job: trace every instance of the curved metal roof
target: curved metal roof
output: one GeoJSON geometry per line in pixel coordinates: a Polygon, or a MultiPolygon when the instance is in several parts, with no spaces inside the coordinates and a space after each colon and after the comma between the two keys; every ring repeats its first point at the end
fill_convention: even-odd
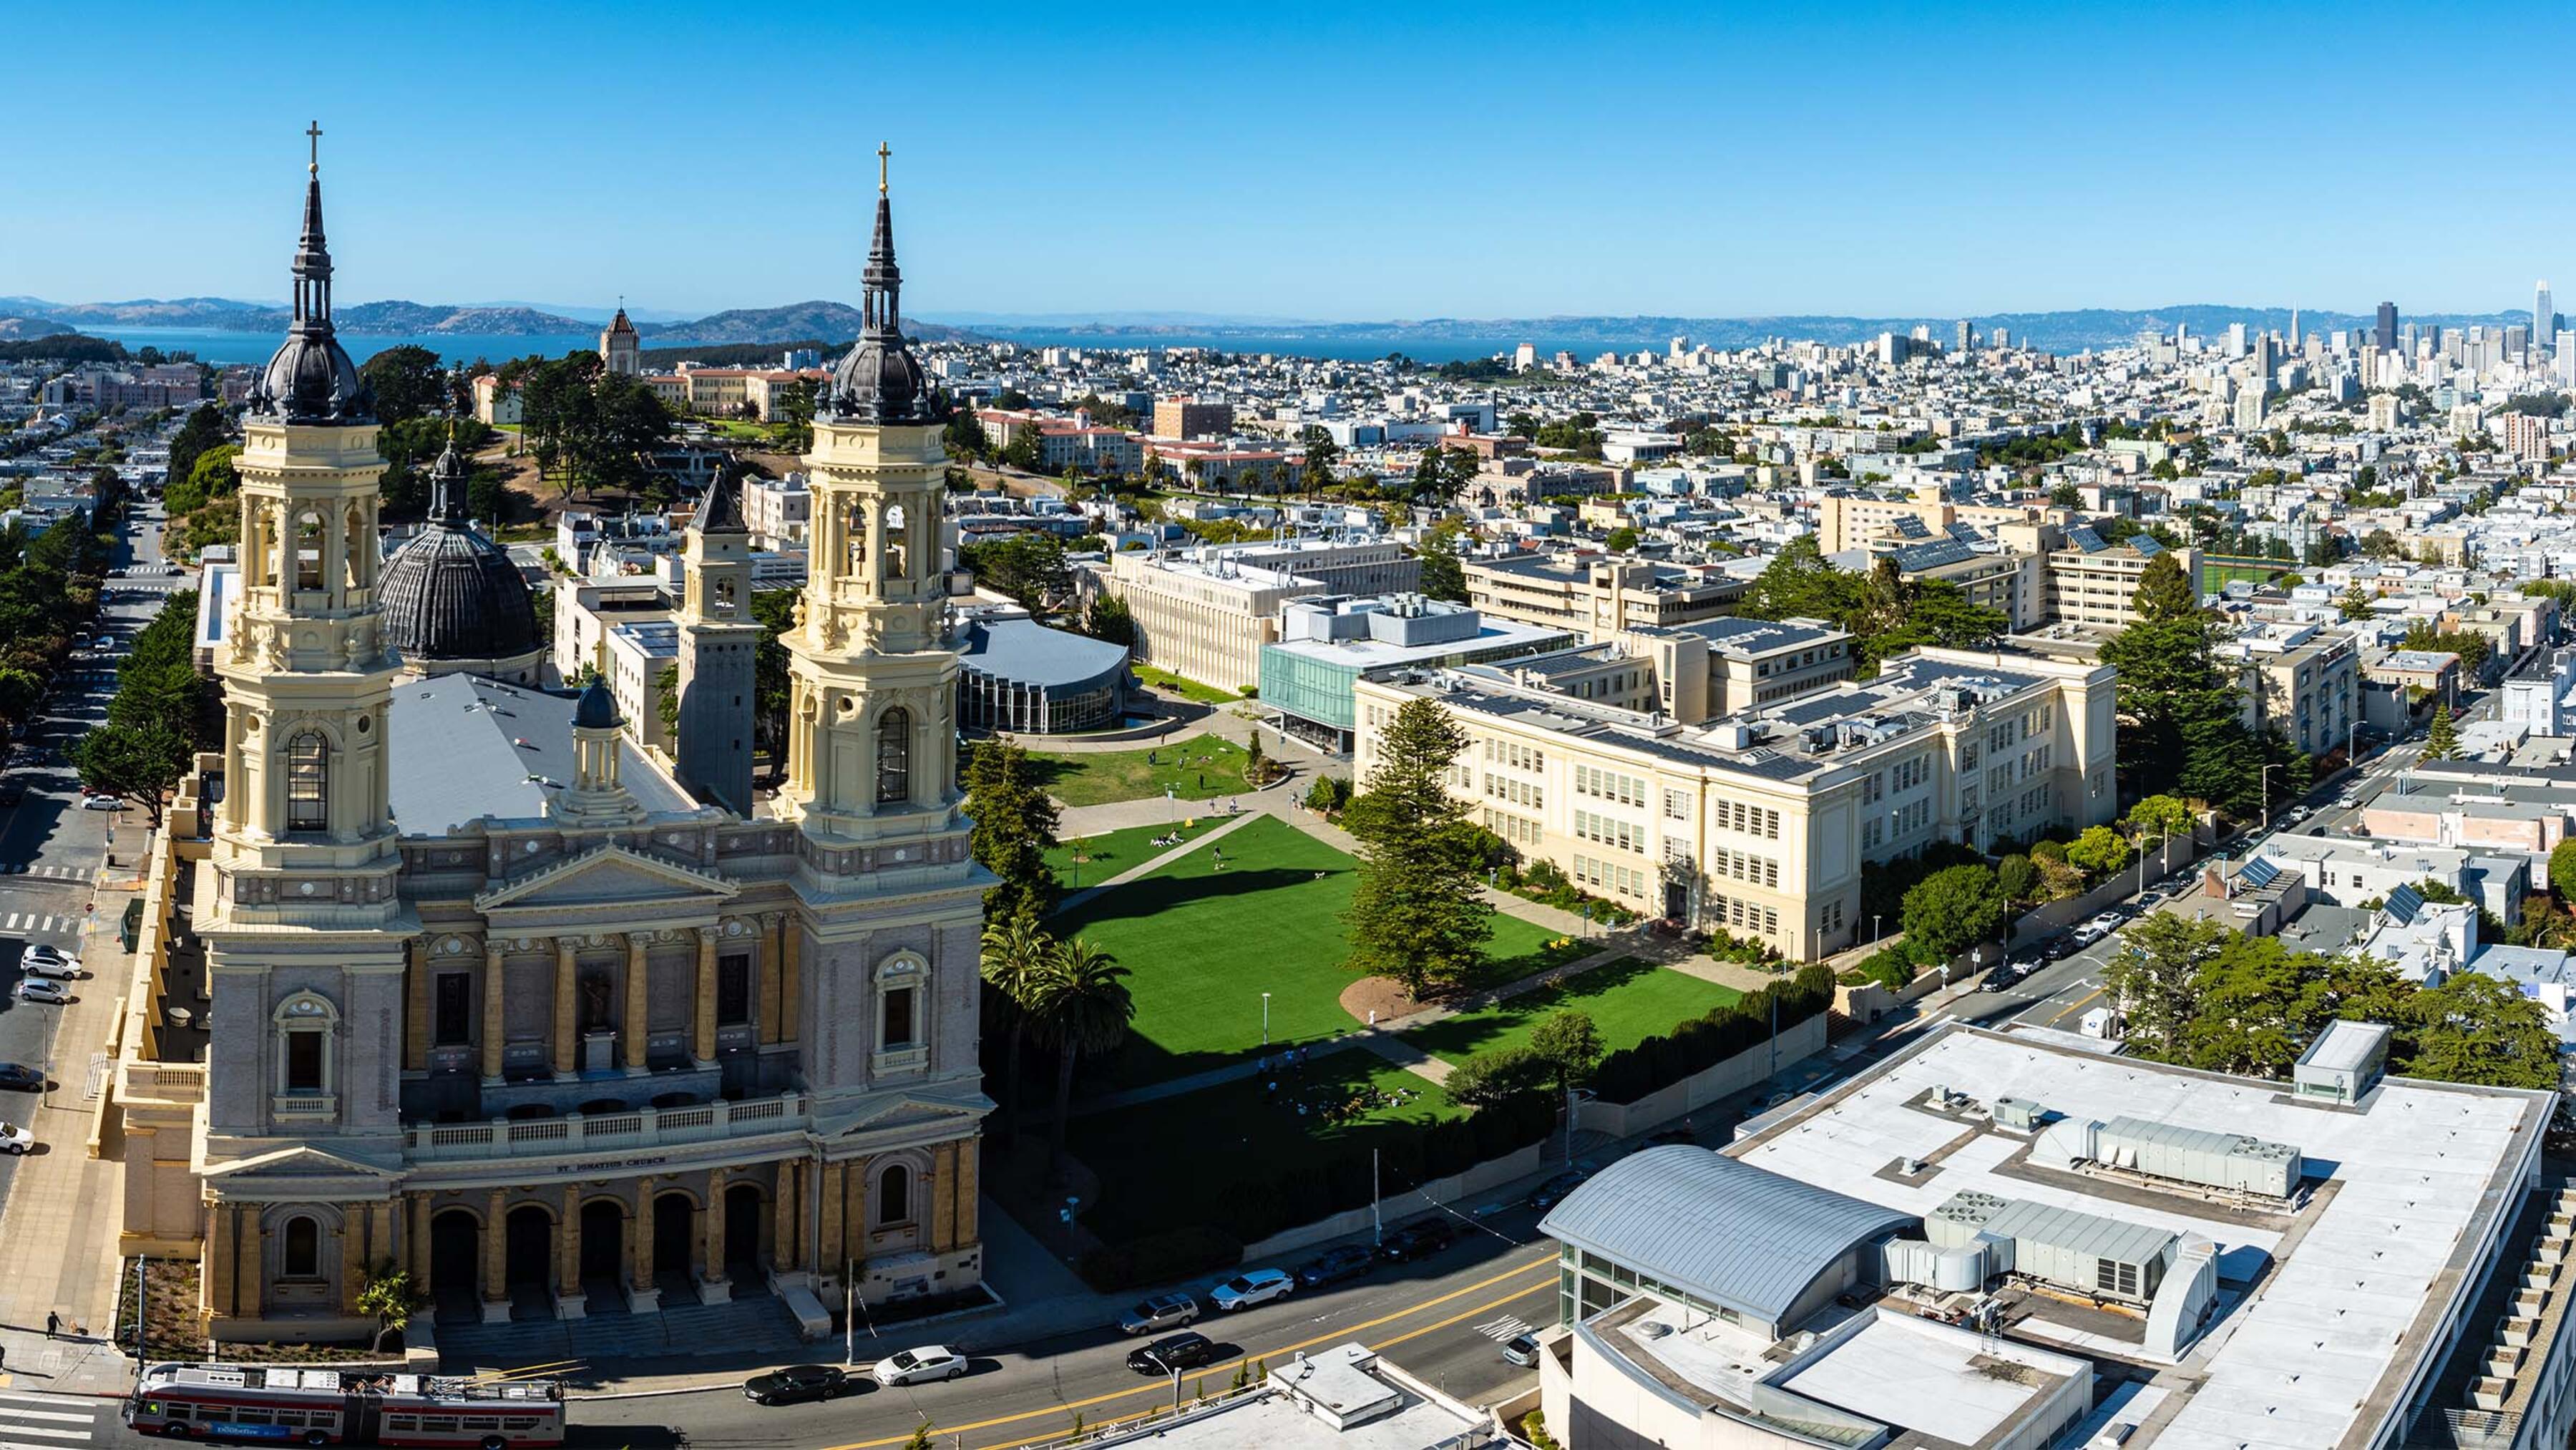
{"type": "Polygon", "coordinates": [[[1761,1323],[1776,1324],[1817,1276],[1857,1243],[1914,1225],[1915,1216],[1843,1195],[1699,1147],[1667,1144],[1622,1159],[1574,1191],[1542,1220],[1540,1231],[1582,1251],[1608,1258],[1714,1307],[1729,1308],[1761,1323]]]}

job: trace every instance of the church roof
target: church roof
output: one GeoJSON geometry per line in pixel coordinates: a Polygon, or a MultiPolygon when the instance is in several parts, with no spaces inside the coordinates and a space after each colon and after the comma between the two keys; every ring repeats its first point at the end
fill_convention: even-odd
{"type": "Polygon", "coordinates": [[[908,347],[900,329],[900,276],[891,235],[890,201],[883,169],[884,148],[880,147],[881,179],[871,247],[863,275],[861,336],[835,370],[828,402],[834,416],[876,424],[918,424],[938,421],[944,414],[943,402],[908,347]]]}
{"type": "MultiPolygon", "coordinates": [[[[389,797],[397,828],[406,836],[441,836],[484,816],[514,820],[541,818],[553,793],[575,780],[576,760],[572,733],[576,702],[573,698],[462,674],[399,683],[392,692],[386,753],[389,797]]],[[[630,741],[620,741],[622,782],[647,812],[689,812],[698,804],[647,760],[630,741]]]]}
{"type": "Polygon", "coordinates": [[[432,470],[432,518],[423,532],[401,546],[384,564],[377,592],[389,639],[408,660],[510,660],[541,648],[530,590],[521,572],[503,548],[473,529],[466,515],[467,468],[454,450],[452,439],[432,470]]]}

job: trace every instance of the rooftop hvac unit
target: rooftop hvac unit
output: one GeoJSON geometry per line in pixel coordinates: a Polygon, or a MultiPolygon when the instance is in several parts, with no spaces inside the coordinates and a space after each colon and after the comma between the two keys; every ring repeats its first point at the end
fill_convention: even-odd
{"type": "Polygon", "coordinates": [[[1992,1103],[1992,1115],[1997,1126],[2018,1131],[2031,1131],[2037,1128],[2046,1115],[2047,1110],[2037,1103],[2010,1097],[1999,1097],[1992,1103]]]}

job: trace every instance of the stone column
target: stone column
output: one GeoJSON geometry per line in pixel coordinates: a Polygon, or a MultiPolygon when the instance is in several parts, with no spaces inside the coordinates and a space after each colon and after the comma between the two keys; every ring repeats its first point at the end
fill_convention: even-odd
{"type": "Polygon", "coordinates": [[[556,1287],[555,1298],[557,1317],[563,1319],[585,1318],[586,1296],[580,1273],[580,1187],[575,1183],[564,1187],[562,1209],[556,1225],[556,1287]]]}
{"type": "Polygon", "coordinates": [[[655,1216],[653,1212],[655,1180],[649,1175],[636,1180],[636,1190],[638,1209],[634,1219],[633,1248],[629,1278],[631,1288],[638,1290],[651,1289],[654,1285],[653,1267],[656,1248],[654,1234],[655,1216]]]}
{"type": "MultiPolygon", "coordinates": [[[[502,1080],[506,1032],[506,971],[503,945],[497,940],[487,940],[483,986],[482,1077],[487,1084],[497,1084],[502,1080]]],[[[499,1232],[496,1224],[492,1231],[499,1232]]]]}
{"type": "Polygon", "coordinates": [[[650,986],[647,952],[650,933],[630,932],[627,936],[628,957],[625,987],[621,1047],[623,1066],[630,1073],[647,1071],[647,1058],[650,986]]]}
{"type": "Polygon", "coordinates": [[[783,919],[780,931],[780,1004],[781,1042],[796,1042],[800,1035],[801,991],[801,928],[791,912],[783,919]]]}
{"type": "Polygon", "coordinates": [[[726,1275],[725,1205],[723,1200],[728,1170],[718,1166],[709,1172],[703,1215],[703,1270],[700,1281],[702,1301],[710,1303],[729,1302],[729,1287],[726,1275]]]}
{"type": "Polygon", "coordinates": [[[237,1241],[238,1227],[235,1207],[217,1200],[209,1204],[209,1240],[207,1260],[212,1272],[203,1299],[210,1313],[218,1317],[229,1316],[234,1312],[238,1252],[237,1241]]]}
{"type": "Polygon", "coordinates": [[[844,1264],[843,1193],[845,1178],[841,1165],[826,1163],[816,1173],[820,1198],[819,1237],[815,1245],[817,1273],[837,1280],[842,1275],[844,1264]]]}
{"type": "Polygon", "coordinates": [[[776,1164],[773,1185],[772,1266],[782,1273],[793,1270],[798,1264],[795,1254],[796,1224],[798,1217],[798,1200],[795,1191],[795,1160],[785,1160],[776,1164]]]}
{"type": "Polygon", "coordinates": [[[578,1045],[576,1030],[576,959],[577,938],[560,936],[555,939],[556,968],[553,1001],[553,1071],[558,1080],[576,1076],[579,1070],[578,1045]]]}
{"type": "Polygon", "coordinates": [[[506,1208],[503,1189],[489,1190],[483,1228],[483,1255],[482,1320],[486,1323],[508,1322],[510,1314],[506,1253],[506,1208]]]}
{"type": "Polygon", "coordinates": [[[931,1234],[930,1247],[935,1252],[944,1253],[954,1246],[954,1222],[958,1144],[952,1142],[939,1145],[934,1151],[929,1212],[931,1234]]]}
{"type": "Polygon", "coordinates": [[[759,1018],[760,1024],[759,1041],[765,1046],[783,1041],[780,993],[780,941],[782,934],[781,917],[773,913],[761,918],[762,931],[759,940],[759,1018]]]}
{"type": "Polygon", "coordinates": [[[346,1315],[356,1315],[358,1294],[367,1266],[362,1217],[370,1211],[362,1206],[350,1205],[345,1207],[340,1239],[340,1312],[346,1315]]]}
{"type": "Polygon", "coordinates": [[[430,1035],[430,1018],[429,944],[425,937],[409,942],[407,954],[407,983],[404,1069],[415,1072],[426,1071],[430,1035]]]}
{"type": "Polygon", "coordinates": [[[410,1195],[407,1234],[411,1275],[415,1289],[424,1293],[428,1291],[432,1273],[431,1195],[425,1191],[410,1195]]]}
{"type": "Polygon", "coordinates": [[[716,1054],[717,949],[719,926],[710,925],[697,928],[697,960],[692,1049],[693,1056],[700,1065],[713,1064],[716,1054]]]}

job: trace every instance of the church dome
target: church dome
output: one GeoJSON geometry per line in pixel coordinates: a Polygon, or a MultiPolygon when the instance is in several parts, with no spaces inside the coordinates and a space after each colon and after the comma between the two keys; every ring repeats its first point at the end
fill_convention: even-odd
{"type": "Polygon", "coordinates": [[[250,391],[249,404],[252,413],[298,424],[363,422],[370,420],[373,398],[348,353],[329,332],[291,335],[271,359],[250,391]]]}
{"type": "Polygon", "coordinates": [[[577,698],[572,724],[578,729],[615,729],[621,724],[615,699],[602,678],[594,677],[577,698]]]}
{"type": "Polygon", "coordinates": [[[388,638],[409,663],[504,662],[541,649],[530,590],[518,568],[503,548],[473,529],[463,514],[467,472],[451,441],[432,469],[435,502],[429,526],[385,561],[377,592],[388,638]]]}
{"type": "Polygon", "coordinates": [[[899,338],[891,339],[862,338],[842,360],[834,377],[832,401],[838,415],[877,423],[931,422],[930,389],[922,368],[899,338]]]}

